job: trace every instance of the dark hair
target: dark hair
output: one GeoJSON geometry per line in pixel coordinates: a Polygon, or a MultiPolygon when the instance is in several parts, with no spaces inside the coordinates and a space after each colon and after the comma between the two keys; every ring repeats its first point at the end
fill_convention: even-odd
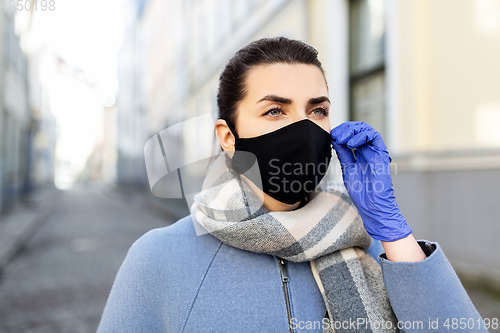
{"type": "Polygon", "coordinates": [[[218,109],[219,113],[218,118],[225,120],[236,127],[236,111],[238,104],[242,101],[246,94],[245,81],[246,74],[252,67],[263,64],[285,63],[290,64],[310,64],[315,65],[320,69],[324,77],[324,71],[320,62],[317,57],[318,51],[310,45],[298,40],[289,39],[285,37],[276,37],[272,38],[263,38],[252,42],[238,51],[229,61],[220,76],[217,98],[218,109]]]}

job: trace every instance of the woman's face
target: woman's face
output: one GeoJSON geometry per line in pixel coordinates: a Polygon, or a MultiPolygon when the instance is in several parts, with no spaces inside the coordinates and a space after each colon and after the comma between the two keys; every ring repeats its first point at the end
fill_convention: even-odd
{"type": "MultiPolygon", "coordinates": [[[[247,138],[259,136],[276,130],[297,121],[309,119],[329,133],[331,129],[328,114],[330,105],[326,83],[321,71],[316,65],[296,64],[280,64],[276,64],[255,66],[247,72],[245,82],[246,94],[236,110],[235,127],[240,138],[247,138]]],[[[223,150],[232,158],[234,151],[235,139],[224,120],[219,118],[216,123],[216,132],[223,150]]],[[[278,201],[262,191],[264,199],[264,204],[270,211],[283,211],[296,208],[300,203],[289,205],[278,201]]],[[[242,176],[255,192],[260,191],[253,183],[242,176]]]]}
{"type": "Polygon", "coordinates": [[[249,70],[246,77],[245,84],[247,92],[245,97],[238,106],[236,114],[236,131],[241,138],[256,137],[276,130],[297,121],[309,119],[327,131],[331,130],[328,116],[330,104],[326,82],[320,69],[316,65],[302,64],[289,64],[280,63],[267,65],[259,65],[249,70]]]}

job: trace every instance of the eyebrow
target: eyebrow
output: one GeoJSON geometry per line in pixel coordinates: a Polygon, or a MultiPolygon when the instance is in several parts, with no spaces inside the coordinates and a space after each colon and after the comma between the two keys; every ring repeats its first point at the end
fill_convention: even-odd
{"type": "MultiPolygon", "coordinates": [[[[292,100],[289,98],[287,98],[275,95],[267,95],[262,98],[255,103],[257,104],[263,101],[271,101],[284,104],[292,104],[292,100]]],[[[319,104],[326,101],[330,103],[330,101],[328,97],[324,96],[319,96],[321,97],[317,97],[309,99],[308,104],[319,104]]]]}

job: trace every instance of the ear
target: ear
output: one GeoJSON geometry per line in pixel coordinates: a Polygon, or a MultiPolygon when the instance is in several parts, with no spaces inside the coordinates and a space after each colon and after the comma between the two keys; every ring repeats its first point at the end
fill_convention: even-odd
{"type": "Polygon", "coordinates": [[[235,147],[235,138],[224,119],[218,119],[215,124],[215,130],[221,146],[228,156],[232,158],[234,153],[235,147]]]}

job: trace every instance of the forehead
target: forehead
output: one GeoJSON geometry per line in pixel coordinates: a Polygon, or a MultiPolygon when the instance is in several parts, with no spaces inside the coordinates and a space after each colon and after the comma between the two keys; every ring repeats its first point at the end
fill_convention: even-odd
{"type": "Polygon", "coordinates": [[[293,99],[294,101],[302,96],[306,98],[321,96],[327,96],[328,92],[326,82],[322,72],[317,66],[309,64],[291,64],[279,63],[277,64],[268,64],[255,66],[248,71],[245,80],[245,86],[247,90],[246,98],[253,99],[259,99],[263,96],[269,94],[274,94],[293,99]]]}

